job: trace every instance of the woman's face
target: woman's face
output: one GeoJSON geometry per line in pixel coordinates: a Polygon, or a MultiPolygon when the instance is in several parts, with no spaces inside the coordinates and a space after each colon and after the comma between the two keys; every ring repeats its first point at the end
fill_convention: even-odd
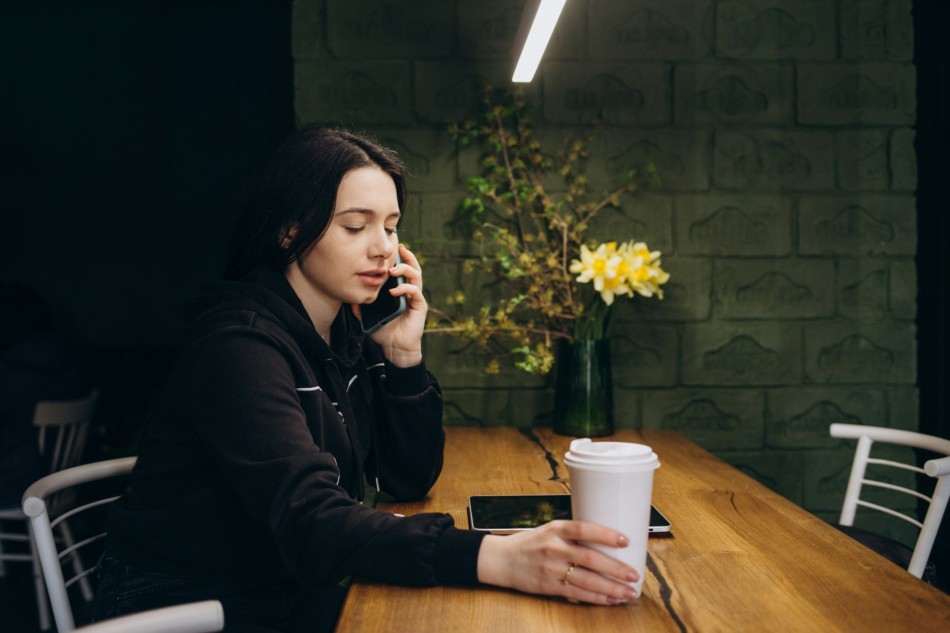
{"type": "Polygon", "coordinates": [[[376,166],[355,168],[345,174],[339,186],[332,218],[326,232],[301,258],[290,264],[286,272],[287,278],[313,318],[315,309],[322,318],[333,321],[342,303],[368,304],[374,300],[388,276],[387,270],[394,265],[398,244],[396,229],[400,214],[395,183],[389,175],[376,166]]]}

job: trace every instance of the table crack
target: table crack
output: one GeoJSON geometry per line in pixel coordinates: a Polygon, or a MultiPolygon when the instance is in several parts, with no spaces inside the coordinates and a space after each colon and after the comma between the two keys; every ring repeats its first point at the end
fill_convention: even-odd
{"type": "Polygon", "coordinates": [[[659,569],[652,557],[648,553],[647,563],[647,567],[651,573],[655,576],[660,586],[660,595],[666,609],[676,624],[681,633],[687,633],[688,629],[672,605],[671,599],[673,591],[670,585],[659,569]]]}
{"type": "Polygon", "coordinates": [[[547,463],[551,471],[551,475],[548,480],[557,482],[567,487],[566,481],[561,475],[559,471],[559,465],[557,460],[551,452],[544,444],[540,438],[529,428],[518,428],[519,432],[529,440],[541,448],[544,454],[547,463]]]}

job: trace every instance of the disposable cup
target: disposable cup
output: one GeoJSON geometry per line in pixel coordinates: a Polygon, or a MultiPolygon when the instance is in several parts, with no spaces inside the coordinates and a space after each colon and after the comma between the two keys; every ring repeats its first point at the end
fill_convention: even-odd
{"type": "Polygon", "coordinates": [[[573,518],[593,522],[619,531],[630,540],[626,548],[614,548],[592,543],[585,544],[633,567],[640,574],[640,581],[630,584],[640,594],[644,579],[654,471],[660,466],[659,460],[650,447],[642,444],[609,441],[595,442],[588,438],[572,440],[564,461],[569,470],[573,518]]]}

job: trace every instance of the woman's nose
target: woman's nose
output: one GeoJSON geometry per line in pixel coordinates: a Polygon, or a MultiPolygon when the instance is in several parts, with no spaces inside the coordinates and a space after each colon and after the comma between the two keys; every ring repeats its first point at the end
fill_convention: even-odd
{"type": "Polygon", "coordinates": [[[383,258],[388,260],[392,257],[396,247],[392,236],[385,228],[375,233],[373,243],[371,249],[371,256],[376,257],[383,258]]]}

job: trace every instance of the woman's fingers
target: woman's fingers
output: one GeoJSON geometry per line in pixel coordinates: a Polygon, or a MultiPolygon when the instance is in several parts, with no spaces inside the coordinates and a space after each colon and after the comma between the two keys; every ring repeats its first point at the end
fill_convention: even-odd
{"type": "Polygon", "coordinates": [[[394,276],[404,276],[409,284],[416,286],[421,294],[422,286],[422,280],[421,267],[415,255],[403,244],[399,244],[399,250],[402,263],[391,268],[389,273],[394,276]]]}
{"type": "Polygon", "coordinates": [[[636,597],[636,591],[628,584],[639,580],[639,575],[635,569],[618,560],[583,544],[592,543],[619,548],[627,547],[629,541],[624,535],[616,531],[593,523],[580,521],[556,521],[547,525],[567,543],[566,555],[572,566],[565,570],[565,577],[561,579],[564,586],[562,594],[569,599],[596,604],[620,604],[636,597]]]}
{"type": "Polygon", "coordinates": [[[635,569],[597,550],[579,544],[573,546],[570,555],[572,561],[581,568],[594,571],[601,575],[625,582],[635,582],[639,580],[639,575],[635,569]]]}
{"type": "Polygon", "coordinates": [[[427,303],[423,294],[417,285],[408,282],[399,285],[391,290],[391,294],[396,297],[401,296],[405,296],[409,304],[410,309],[417,312],[427,313],[427,303]]]}
{"type": "Polygon", "coordinates": [[[408,248],[405,244],[401,243],[399,245],[400,256],[403,262],[409,265],[417,270],[421,270],[421,266],[416,257],[408,248]]]}
{"type": "Polygon", "coordinates": [[[573,562],[581,566],[626,582],[635,582],[639,580],[639,575],[635,569],[618,560],[589,547],[576,543],[592,543],[614,548],[623,548],[629,544],[629,539],[620,532],[592,523],[583,521],[556,521],[546,525],[558,532],[559,536],[573,545],[568,553],[573,562]]]}
{"type": "Polygon", "coordinates": [[[489,535],[483,541],[478,560],[478,577],[482,582],[519,589],[533,593],[562,596],[571,600],[603,605],[623,603],[637,596],[630,584],[640,577],[633,568],[587,545],[593,543],[615,547],[624,547],[628,541],[619,532],[593,524],[574,521],[555,521],[535,529],[504,537],[489,535]]]}
{"type": "Polygon", "coordinates": [[[625,535],[615,530],[591,522],[578,520],[556,521],[546,524],[557,530],[562,537],[570,540],[590,542],[612,547],[626,547],[629,541],[625,535]]]}
{"type": "Polygon", "coordinates": [[[427,313],[427,303],[422,292],[422,279],[421,268],[415,255],[401,243],[399,246],[402,263],[390,268],[390,274],[394,276],[402,276],[407,280],[391,291],[392,296],[405,296],[410,304],[410,308],[417,312],[427,313]]]}
{"type": "Polygon", "coordinates": [[[575,563],[568,575],[560,581],[563,586],[563,595],[569,599],[598,604],[619,604],[635,598],[636,594],[635,590],[629,585],[615,580],[576,564],[575,563]]]}

